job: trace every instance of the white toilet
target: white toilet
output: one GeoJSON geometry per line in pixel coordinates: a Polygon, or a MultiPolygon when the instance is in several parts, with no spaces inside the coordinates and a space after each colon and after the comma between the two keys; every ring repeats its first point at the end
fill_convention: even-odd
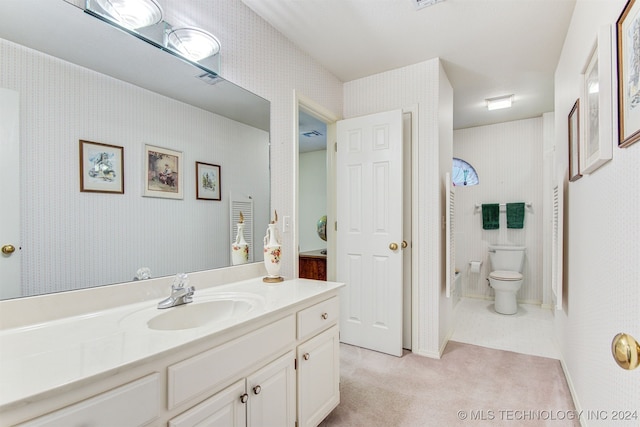
{"type": "Polygon", "coordinates": [[[525,254],[525,247],[519,246],[489,246],[489,256],[492,270],[489,276],[490,286],[495,290],[495,311],[501,314],[515,314],[518,310],[516,295],[522,284],[523,280],[522,272],[525,254]]]}

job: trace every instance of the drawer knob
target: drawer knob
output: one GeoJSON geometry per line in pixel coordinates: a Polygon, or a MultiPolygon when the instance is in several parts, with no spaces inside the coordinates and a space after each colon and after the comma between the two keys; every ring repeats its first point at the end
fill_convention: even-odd
{"type": "Polygon", "coordinates": [[[322,313],[321,316],[321,317],[323,320],[327,320],[328,318],[328,313],[324,312],[326,313],[322,313]]]}
{"type": "Polygon", "coordinates": [[[261,390],[261,386],[259,385],[255,385],[257,386],[253,387],[253,391],[256,395],[260,394],[261,390]]]}
{"type": "Polygon", "coordinates": [[[242,403],[246,403],[248,401],[248,397],[249,397],[247,393],[244,393],[244,394],[240,396],[240,400],[242,403]]]}
{"type": "Polygon", "coordinates": [[[304,360],[309,360],[310,358],[310,354],[308,353],[304,353],[303,356],[304,360]]]}

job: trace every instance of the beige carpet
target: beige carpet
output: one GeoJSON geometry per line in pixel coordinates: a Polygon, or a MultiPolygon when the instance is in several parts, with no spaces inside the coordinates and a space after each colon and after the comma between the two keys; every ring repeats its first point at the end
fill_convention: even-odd
{"type": "Polygon", "coordinates": [[[487,348],[449,341],[441,360],[422,357],[407,352],[400,358],[341,344],[341,403],[319,426],[377,427],[405,426],[409,427],[450,426],[547,426],[560,427],[580,425],[559,360],[487,348]]]}

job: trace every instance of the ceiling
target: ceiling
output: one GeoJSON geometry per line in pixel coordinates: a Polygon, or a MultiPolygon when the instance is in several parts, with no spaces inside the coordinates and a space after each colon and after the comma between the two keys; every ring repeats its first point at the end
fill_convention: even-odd
{"type": "Polygon", "coordinates": [[[303,111],[299,111],[299,118],[298,122],[299,132],[299,153],[303,153],[317,151],[326,149],[327,138],[326,135],[327,127],[325,123],[310,115],[303,111]]]}
{"type": "Polygon", "coordinates": [[[241,0],[249,7],[343,82],[349,81],[439,57],[454,90],[454,130],[539,116],[554,109],[554,74],[576,0],[448,0],[417,10],[414,0],[241,0]],[[485,99],[508,94],[514,94],[513,108],[487,112],[485,99]]]}

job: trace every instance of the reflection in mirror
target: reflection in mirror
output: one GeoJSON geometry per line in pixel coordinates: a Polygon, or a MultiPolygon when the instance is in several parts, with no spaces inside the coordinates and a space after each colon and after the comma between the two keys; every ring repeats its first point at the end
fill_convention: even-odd
{"type": "MultiPolygon", "coordinates": [[[[92,17],[64,1],[4,0],[0,5],[0,89],[0,97],[7,93],[17,94],[19,118],[19,179],[9,181],[19,187],[20,203],[18,255],[20,259],[19,279],[2,279],[2,298],[33,295],[131,281],[140,268],[149,268],[152,277],[230,266],[235,227],[231,199],[248,203],[253,212],[252,229],[244,228],[245,236],[259,242],[269,220],[269,102],[209,72],[202,81],[203,70],[92,17]],[[121,147],[124,193],[81,192],[79,140],[121,147]],[[162,148],[181,156],[182,168],[174,172],[183,185],[183,198],[143,197],[145,183],[154,176],[145,175],[147,145],[162,148]],[[221,199],[197,199],[196,162],[220,166],[218,182],[221,199]]],[[[262,261],[262,252],[252,248],[254,261],[262,261]]],[[[11,257],[1,256],[2,273],[11,257]]],[[[0,228],[0,240],[7,235],[0,228]]]]}

